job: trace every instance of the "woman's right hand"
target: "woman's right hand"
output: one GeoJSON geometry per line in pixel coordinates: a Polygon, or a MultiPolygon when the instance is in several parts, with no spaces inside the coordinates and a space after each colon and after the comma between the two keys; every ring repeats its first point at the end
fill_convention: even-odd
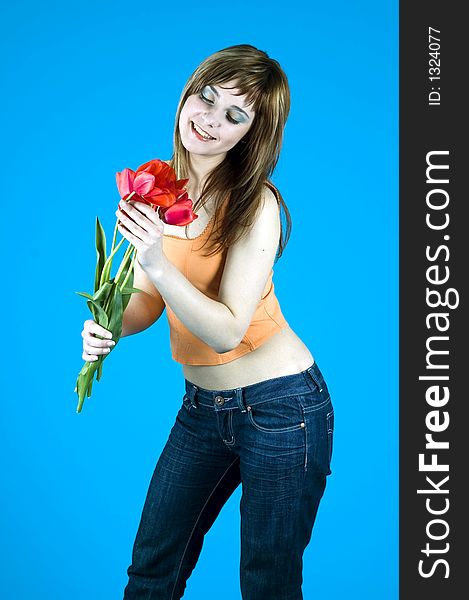
{"type": "Polygon", "coordinates": [[[83,360],[90,362],[96,361],[100,355],[107,355],[115,344],[112,340],[112,333],[101,326],[92,319],[88,319],[84,323],[83,329],[81,333],[83,340],[83,351],[82,356],[83,360]],[[98,335],[108,339],[100,339],[94,335],[98,335]]]}

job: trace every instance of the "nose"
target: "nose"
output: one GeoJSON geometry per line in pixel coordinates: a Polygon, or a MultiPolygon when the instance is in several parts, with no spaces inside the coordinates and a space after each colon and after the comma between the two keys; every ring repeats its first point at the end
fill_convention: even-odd
{"type": "Polygon", "coordinates": [[[208,110],[204,111],[203,116],[204,124],[208,127],[213,127],[211,128],[219,127],[220,125],[220,120],[218,115],[217,114],[216,109],[211,109],[213,110],[208,110]]]}

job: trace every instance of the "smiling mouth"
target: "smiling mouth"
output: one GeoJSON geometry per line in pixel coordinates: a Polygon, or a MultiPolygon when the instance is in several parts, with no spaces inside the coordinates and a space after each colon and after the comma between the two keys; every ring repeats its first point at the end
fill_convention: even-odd
{"type": "Polygon", "coordinates": [[[200,137],[207,141],[217,139],[211,136],[192,121],[191,122],[191,127],[194,132],[200,137]]]}

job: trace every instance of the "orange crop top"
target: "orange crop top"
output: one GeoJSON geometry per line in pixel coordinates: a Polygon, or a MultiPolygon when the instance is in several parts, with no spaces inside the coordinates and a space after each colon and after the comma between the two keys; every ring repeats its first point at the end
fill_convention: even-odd
{"type": "MultiPolygon", "coordinates": [[[[227,363],[259,347],[269,338],[288,325],[281,311],[279,303],[274,293],[273,268],[245,336],[237,347],[225,353],[218,353],[184,326],[167,304],[166,310],[170,331],[170,341],[172,357],[175,361],[189,365],[213,365],[227,363]]],[[[203,232],[195,238],[188,239],[170,235],[163,235],[163,251],[175,267],[198,289],[210,298],[217,300],[219,287],[226,258],[227,248],[209,257],[202,256],[209,248],[208,241],[201,253],[200,249],[213,229],[214,216],[203,232]]],[[[276,189],[268,184],[277,196],[276,189]]]]}

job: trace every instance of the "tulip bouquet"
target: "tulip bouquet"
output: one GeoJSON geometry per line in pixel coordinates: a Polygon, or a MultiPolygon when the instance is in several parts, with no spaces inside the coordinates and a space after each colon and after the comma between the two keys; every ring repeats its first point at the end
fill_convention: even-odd
{"type": "MultiPolygon", "coordinates": [[[[98,217],[96,217],[96,244],[97,262],[95,272],[93,295],[83,292],[76,293],[86,298],[88,307],[93,315],[93,320],[103,327],[111,331],[113,339],[117,345],[122,332],[123,314],[132,294],[141,291],[133,287],[133,277],[136,248],[129,242],[115,276],[111,278],[111,270],[113,259],[125,240],[124,236],[116,245],[118,220],[116,220],[110,252],[106,254],[106,236],[98,217]]],[[[157,211],[160,219],[167,224],[184,226],[198,217],[192,210],[192,202],[184,188],[189,179],[178,180],[174,171],[166,162],[155,159],[140,166],[136,171],[126,168],[121,172],[116,172],[116,180],[121,200],[145,203],[157,211]]],[[[107,355],[101,355],[93,362],[85,362],[76,381],[75,391],[78,395],[77,413],[81,412],[85,396],[90,397],[94,378],[99,381],[102,374],[102,364],[107,355]]]]}

